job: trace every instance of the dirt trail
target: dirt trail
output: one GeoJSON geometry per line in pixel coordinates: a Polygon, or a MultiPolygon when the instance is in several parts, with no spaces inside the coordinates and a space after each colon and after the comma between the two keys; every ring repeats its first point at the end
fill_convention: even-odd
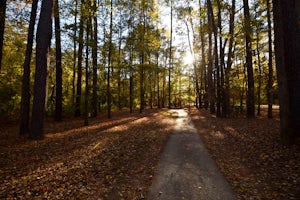
{"type": "Polygon", "coordinates": [[[177,115],[177,124],[174,132],[171,136],[165,148],[158,167],[158,170],[153,182],[147,199],[154,200],[175,200],[179,199],[200,200],[232,200],[236,199],[226,180],[219,171],[211,157],[204,146],[186,111],[182,109],[178,110],[174,110],[174,116],[177,115]]]}

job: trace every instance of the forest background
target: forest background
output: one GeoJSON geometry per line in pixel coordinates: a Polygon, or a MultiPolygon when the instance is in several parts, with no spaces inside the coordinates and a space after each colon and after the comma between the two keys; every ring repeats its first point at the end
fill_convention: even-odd
{"type": "MultiPolygon", "coordinates": [[[[13,119],[20,119],[20,134],[28,133],[32,139],[42,139],[44,113],[58,121],[67,116],[83,116],[87,126],[89,117],[105,111],[110,119],[112,110],[128,108],[131,112],[135,109],[143,111],[145,107],[172,108],[191,105],[208,109],[218,117],[224,117],[244,115],[250,118],[260,114],[261,104],[268,104],[268,117],[272,119],[272,104],[278,104],[278,95],[284,96],[284,89],[280,94],[275,72],[274,39],[274,22],[278,21],[273,16],[273,5],[280,7],[280,3],[263,0],[250,1],[246,0],[242,2],[233,0],[200,1],[144,1],[106,1],[92,0],[56,1],[39,5],[39,0],[29,1],[1,1],[1,35],[3,35],[1,49],[0,115],[2,120],[13,119]],[[48,61],[41,65],[44,52],[48,61]],[[53,36],[47,34],[47,30],[52,30],[53,36]],[[46,50],[43,46],[49,44],[46,50]],[[31,117],[31,131],[29,131],[31,117]]],[[[288,145],[296,133],[287,130],[282,136],[282,141],[288,145]]],[[[297,45],[300,38],[292,35],[299,30],[297,24],[290,34],[297,45]]],[[[291,110],[296,107],[295,100],[290,105],[280,102],[291,110]]],[[[288,121],[292,123],[293,130],[297,121],[294,115],[288,121]]],[[[297,14],[289,16],[293,22],[297,23],[297,14]]],[[[295,7],[294,11],[300,7],[291,1],[290,7],[295,7]]],[[[284,51],[277,42],[278,49],[284,51]]],[[[281,36],[279,30],[277,36],[281,36]]],[[[283,116],[289,116],[286,112],[283,116]]],[[[281,88],[291,88],[286,86],[281,88]]]]}

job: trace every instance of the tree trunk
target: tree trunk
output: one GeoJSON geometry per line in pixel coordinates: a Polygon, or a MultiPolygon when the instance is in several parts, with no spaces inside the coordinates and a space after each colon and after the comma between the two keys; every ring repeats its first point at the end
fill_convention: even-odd
{"type": "Polygon", "coordinates": [[[209,40],[208,57],[208,69],[207,73],[208,85],[208,94],[210,110],[210,113],[213,114],[215,113],[215,92],[213,80],[213,64],[212,47],[212,43],[213,25],[213,19],[211,8],[212,10],[211,1],[209,0],[207,0],[207,4],[208,10],[207,14],[208,18],[208,36],[209,40]]]}
{"type": "Polygon", "coordinates": [[[235,22],[234,24],[235,16],[235,0],[232,0],[231,10],[230,14],[229,31],[229,41],[228,54],[226,67],[225,72],[225,90],[224,95],[225,101],[224,99],[225,104],[223,110],[225,116],[226,114],[226,116],[230,115],[231,110],[230,109],[230,83],[229,79],[230,73],[229,75],[231,68],[232,64],[232,60],[234,52],[233,51],[234,36],[235,22]]]}
{"type": "Polygon", "coordinates": [[[2,64],[3,50],[4,34],[5,25],[6,13],[6,6],[7,0],[1,0],[0,5],[0,70],[1,72],[2,64]]]}
{"type": "Polygon", "coordinates": [[[268,69],[268,78],[267,91],[268,109],[268,118],[272,118],[273,116],[272,108],[273,100],[273,57],[272,38],[272,34],[271,19],[271,15],[270,0],[266,0],[267,2],[267,11],[268,29],[268,48],[269,52],[268,69]]]}
{"type": "Polygon", "coordinates": [[[133,86],[134,82],[133,71],[133,65],[132,67],[133,61],[133,51],[132,44],[130,44],[129,61],[130,68],[129,83],[130,84],[129,87],[130,92],[129,90],[130,96],[129,101],[130,113],[134,112],[133,111],[133,107],[134,93],[134,84],[133,86]]]}
{"type": "Polygon", "coordinates": [[[140,112],[141,114],[144,109],[144,97],[145,91],[144,86],[145,88],[144,84],[145,86],[144,81],[144,73],[145,75],[144,70],[144,52],[142,52],[140,66],[139,65],[140,69],[140,112]]]}
{"type": "Polygon", "coordinates": [[[130,103],[129,101],[130,105],[130,113],[134,112],[133,111],[133,89],[134,91],[133,82],[133,71],[132,73],[133,69],[131,69],[130,76],[130,81],[129,79],[130,83],[130,87],[129,85],[130,89],[130,103]]]}
{"type": "Polygon", "coordinates": [[[113,25],[113,4],[112,0],[110,2],[110,27],[109,44],[109,49],[108,62],[107,79],[107,110],[108,118],[111,118],[111,99],[110,82],[110,74],[112,62],[112,43],[113,25]]]}
{"type": "Polygon", "coordinates": [[[90,16],[87,20],[86,33],[86,44],[85,61],[85,71],[86,75],[85,80],[85,87],[84,104],[84,126],[88,126],[89,122],[88,121],[89,115],[89,111],[88,107],[89,103],[89,48],[90,38],[91,26],[91,22],[92,20],[90,16]]]}
{"type": "Polygon", "coordinates": [[[220,73],[219,80],[219,88],[218,92],[219,94],[219,107],[223,107],[221,108],[223,109],[219,108],[221,111],[220,116],[225,117],[227,116],[227,113],[224,113],[225,100],[224,96],[225,91],[224,84],[224,68],[225,70],[224,52],[225,46],[227,42],[227,40],[224,41],[224,48],[223,46],[222,27],[222,23],[221,14],[222,16],[221,9],[221,4],[220,0],[217,0],[218,12],[218,27],[219,33],[218,31],[219,37],[219,56],[220,60],[219,67],[219,75],[220,73]]]}
{"type": "MultiPolygon", "coordinates": [[[[119,36],[118,40],[119,38],[118,51],[118,59],[117,76],[117,80],[118,96],[118,109],[121,110],[122,108],[121,91],[121,53],[122,37],[121,39],[122,33],[122,28],[120,28],[119,32],[119,36]]],[[[121,27],[121,24],[119,24],[119,27],[121,27]]]]}
{"type": "Polygon", "coordinates": [[[76,93],[75,112],[75,117],[79,117],[81,114],[81,100],[82,86],[81,81],[82,83],[82,70],[83,52],[83,41],[84,27],[84,23],[85,19],[83,11],[84,4],[84,0],[82,0],[81,5],[81,12],[79,28],[79,44],[78,55],[77,74],[77,82],[76,93]]]}
{"type": "Polygon", "coordinates": [[[60,20],[59,13],[59,9],[58,0],[55,0],[54,12],[55,26],[55,30],[56,50],[56,96],[55,101],[56,99],[55,110],[55,118],[54,116],[55,121],[61,121],[62,119],[62,60],[61,45],[60,20]]]}
{"type": "Polygon", "coordinates": [[[261,61],[260,57],[259,42],[259,31],[261,30],[257,30],[257,39],[256,46],[257,56],[258,72],[259,73],[258,76],[258,81],[257,102],[257,115],[261,115],[260,114],[261,108],[260,110],[261,104],[261,93],[262,77],[261,61]]]}
{"type": "MultiPolygon", "coordinates": [[[[200,83],[199,102],[199,108],[202,108],[202,104],[204,103],[204,108],[207,104],[207,97],[206,76],[206,71],[205,54],[204,30],[203,25],[204,23],[200,15],[199,17],[200,21],[200,27],[199,31],[201,44],[201,51],[202,59],[201,57],[200,76],[200,83]],[[203,91],[205,92],[202,92],[203,91]]],[[[201,0],[199,0],[199,13],[202,13],[201,0]]]]}
{"type": "Polygon", "coordinates": [[[26,48],[25,59],[23,67],[24,72],[23,73],[22,87],[21,108],[20,123],[20,127],[19,134],[24,134],[29,132],[30,111],[30,66],[32,54],[33,41],[34,37],[34,31],[36,16],[37,12],[38,0],[34,0],[32,3],[31,13],[30,17],[30,21],[28,31],[27,44],[26,48]]]}
{"type": "MultiPolygon", "coordinates": [[[[216,116],[219,117],[221,116],[221,90],[220,73],[219,58],[218,51],[218,45],[217,34],[218,36],[217,28],[214,17],[213,9],[211,3],[211,1],[209,0],[208,2],[208,6],[211,7],[208,9],[211,15],[211,24],[213,32],[214,38],[214,64],[216,71],[216,80],[215,78],[217,89],[217,96],[216,101],[217,99],[216,107],[217,109],[216,116]]],[[[222,46],[219,47],[220,48],[222,48],[222,46]]]]}
{"type": "Polygon", "coordinates": [[[133,111],[133,107],[134,93],[134,81],[133,64],[133,31],[134,27],[132,23],[133,21],[134,16],[133,12],[132,3],[130,5],[130,17],[128,25],[129,35],[129,71],[129,101],[130,113],[134,112],[133,111]]]}
{"type": "Polygon", "coordinates": [[[97,60],[98,50],[98,31],[97,12],[97,2],[98,1],[94,0],[94,5],[93,10],[94,14],[93,21],[93,39],[92,44],[93,42],[92,51],[93,69],[93,76],[92,101],[93,112],[93,116],[96,117],[98,112],[98,96],[97,92],[98,88],[97,80],[98,74],[97,76],[98,66],[97,60]]]}
{"type": "Polygon", "coordinates": [[[48,51],[50,46],[52,34],[52,16],[53,0],[42,0],[41,12],[37,29],[37,34],[36,41],[37,39],[36,54],[36,67],[34,89],[34,95],[32,113],[31,130],[29,138],[34,139],[43,139],[44,137],[43,127],[44,123],[45,105],[46,90],[47,68],[47,59],[48,51]]]}
{"type": "Polygon", "coordinates": [[[73,67],[72,84],[72,106],[76,107],[75,106],[75,93],[76,87],[75,89],[76,77],[76,68],[77,52],[77,38],[76,40],[77,34],[77,23],[78,7],[78,0],[75,0],[75,12],[74,27],[73,44],[73,67]]]}
{"type": "Polygon", "coordinates": [[[293,142],[295,137],[299,136],[300,124],[300,108],[299,104],[300,100],[300,58],[299,54],[300,48],[300,26],[298,20],[300,16],[300,2],[297,0],[284,1],[286,0],[274,0],[273,3],[274,23],[275,41],[275,51],[279,93],[280,115],[280,128],[281,140],[283,144],[289,145],[293,142]]]}
{"type": "Polygon", "coordinates": [[[157,53],[156,56],[156,80],[157,84],[156,82],[157,88],[157,107],[160,108],[161,108],[160,97],[160,79],[159,75],[160,77],[159,68],[159,53],[157,53]]]}
{"type": "Polygon", "coordinates": [[[251,118],[255,117],[255,109],[254,90],[254,80],[253,73],[252,54],[252,41],[251,37],[252,33],[251,20],[249,9],[249,7],[248,0],[243,0],[244,6],[244,10],[245,38],[246,44],[245,42],[246,50],[246,61],[245,65],[247,69],[248,86],[247,95],[247,118],[251,118]]]}
{"type": "Polygon", "coordinates": [[[172,58],[172,45],[173,29],[173,0],[171,0],[170,2],[171,6],[170,4],[171,13],[170,15],[171,19],[170,20],[171,24],[170,27],[171,25],[170,39],[169,56],[169,61],[168,78],[168,108],[171,109],[171,77],[172,61],[173,63],[172,58]]]}
{"type": "MultiPolygon", "coordinates": [[[[162,102],[161,104],[163,109],[164,107],[165,109],[165,98],[166,100],[165,95],[165,90],[166,80],[164,77],[163,81],[162,90],[162,96],[161,94],[162,98],[161,97],[162,102]]],[[[163,77],[167,76],[166,75],[166,70],[164,70],[163,73],[163,77]]]]}

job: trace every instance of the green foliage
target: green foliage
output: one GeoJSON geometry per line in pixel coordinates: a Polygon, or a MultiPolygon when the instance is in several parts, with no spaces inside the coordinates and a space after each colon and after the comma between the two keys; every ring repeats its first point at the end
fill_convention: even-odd
{"type": "Polygon", "coordinates": [[[17,89],[16,91],[12,86],[6,85],[8,86],[0,87],[0,116],[3,117],[7,118],[7,117],[12,119],[16,117],[16,116],[19,112],[20,108],[19,107],[21,99],[19,94],[18,93],[17,89]]]}
{"type": "MultiPolygon", "coordinates": [[[[63,110],[66,115],[74,112],[74,101],[73,84],[78,80],[77,73],[74,78],[72,73],[77,72],[78,42],[83,42],[84,46],[88,45],[91,50],[92,43],[78,40],[80,15],[84,16],[84,26],[86,26],[86,19],[96,15],[98,20],[98,46],[97,91],[99,107],[103,112],[107,106],[107,67],[109,51],[112,56],[111,65],[111,76],[110,85],[113,108],[124,107],[130,107],[130,76],[133,76],[133,104],[135,108],[139,107],[140,93],[144,92],[146,107],[152,102],[154,106],[163,101],[167,102],[168,94],[168,81],[170,33],[169,27],[163,27],[161,23],[170,23],[169,19],[161,15],[162,9],[169,9],[170,5],[157,0],[149,1],[113,1],[113,18],[112,47],[109,49],[109,31],[110,1],[84,1],[82,12],[80,12],[81,1],[77,0],[77,8],[75,1],[66,0],[61,2],[61,7],[63,50],[62,60],[63,74],[63,110]],[[96,13],[93,6],[95,2],[99,2],[96,13]],[[140,78],[144,78],[142,87],[140,78]],[[73,49],[75,40],[77,48],[73,49]],[[75,13],[78,21],[75,23],[75,13]],[[141,75],[141,66],[144,71],[141,75]]],[[[173,59],[171,74],[171,101],[177,104],[180,100],[182,104],[195,101],[196,82],[202,78],[201,94],[207,92],[205,88],[205,75],[207,64],[208,36],[207,9],[204,1],[173,1],[174,10],[173,33],[176,38],[172,47],[173,59]],[[186,40],[187,36],[186,24],[189,26],[191,42],[195,59],[195,66],[185,66],[182,60],[185,51],[190,51],[186,40]],[[205,50],[202,56],[202,48],[205,50]]],[[[9,15],[5,33],[3,69],[0,73],[0,116],[6,115],[13,116],[19,109],[23,65],[27,33],[26,16],[28,19],[28,8],[25,13],[18,13],[23,17],[17,22],[9,15]]],[[[242,9],[238,9],[235,14],[234,51],[232,68],[230,72],[230,92],[231,104],[239,104],[241,96],[245,102],[246,92],[246,76],[244,69],[245,46],[242,9]]],[[[253,47],[259,42],[258,46],[261,53],[262,81],[262,103],[265,103],[267,78],[267,60],[265,56],[268,50],[265,44],[267,40],[266,25],[266,6],[263,0],[251,3],[251,13],[253,20],[252,24],[254,33],[253,37],[253,47]],[[256,39],[256,32],[259,32],[260,40],[256,39]]],[[[50,52],[50,66],[48,74],[48,86],[47,111],[49,115],[53,114],[55,103],[55,63],[54,48],[50,52]]],[[[225,53],[225,62],[227,62],[227,50],[230,37],[228,33],[231,8],[231,1],[220,1],[222,24],[222,33],[218,33],[222,36],[225,53]]],[[[259,76],[256,55],[253,55],[255,83],[256,89],[259,76]]],[[[216,23],[217,22],[218,6],[216,2],[212,0],[216,23]]],[[[85,90],[84,77],[81,89],[85,90]]],[[[241,7],[242,3],[240,1],[236,7],[241,7]]],[[[92,73],[89,82],[92,86],[92,73]]],[[[85,70],[83,70],[82,78],[85,76],[85,70]]]]}
{"type": "Polygon", "coordinates": [[[6,28],[3,52],[3,60],[2,67],[0,74],[0,117],[8,117],[13,119],[20,116],[18,116],[20,110],[21,92],[22,82],[21,84],[22,78],[22,73],[24,58],[25,48],[26,34],[20,32],[21,28],[18,30],[15,29],[14,26],[8,23],[6,28]]]}

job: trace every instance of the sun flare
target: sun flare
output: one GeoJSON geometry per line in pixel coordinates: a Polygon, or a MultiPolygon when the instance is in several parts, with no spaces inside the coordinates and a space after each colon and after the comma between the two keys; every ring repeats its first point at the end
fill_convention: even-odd
{"type": "Polygon", "coordinates": [[[191,65],[192,64],[194,59],[192,54],[190,52],[186,52],[186,53],[183,59],[185,65],[191,65]]]}

